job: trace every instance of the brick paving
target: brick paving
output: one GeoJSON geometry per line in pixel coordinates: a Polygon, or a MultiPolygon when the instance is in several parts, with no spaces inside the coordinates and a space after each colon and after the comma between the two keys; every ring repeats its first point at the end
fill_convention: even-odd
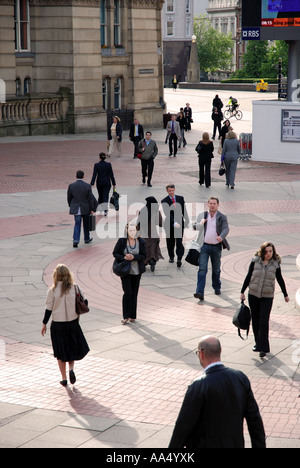
{"type": "MultiPolygon", "coordinates": [[[[166,447],[188,384],[201,373],[194,351],[201,334],[213,333],[220,337],[223,347],[223,360],[228,365],[245,371],[249,376],[262,413],[267,435],[268,446],[300,447],[299,357],[300,316],[294,305],[293,298],[299,286],[300,277],[295,265],[299,253],[300,207],[299,166],[240,163],[237,176],[237,191],[228,191],[218,177],[218,158],[213,162],[213,190],[201,191],[197,183],[197,160],[193,151],[199,136],[194,131],[187,135],[191,143],[176,161],[168,158],[163,131],[156,131],[162,159],[156,161],[153,192],[158,199],[162,198],[165,183],[173,180],[189,202],[203,200],[216,192],[221,199],[221,210],[229,216],[231,252],[225,253],[222,264],[224,291],[221,298],[216,298],[210,290],[208,281],[206,300],[201,306],[193,298],[196,270],[185,264],[180,271],[168,264],[164,240],[161,244],[166,261],[160,261],[153,276],[149,271],[144,275],[139,296],[138,320],[136,324],[124,327],[120,325],[122,293],[119,279],[112,274],[112,251],[115,241],[94,238],[94,243],[74,251],[71,243],[73,222],[61,200],[65,198],[65,191],[79,165],[86,172],[88,181],[97,154],[106,147],[104,135],[82,139],[76,137],[56,140],[0,143],[0,259],[2,266],[0,292],[0,446],[7,446],[156,447],[166,447]],[[49,337],[42,341],[40,335],[40,325],[47,286],[51,284],[52,270],[59,261],[68,264],[89,299],[91,313],[82,318],[82,326],[92,350],[84,361],[76,364],[78,383],[65,389],[59,386],[59,372],[52,353],[49,337]],[[284,303],[281,293],[277,290],[270,326],[272,351],[267,359],[260,360],[251,352],[252,336],[245,342],[239,339],[231,321],[238,302],[238,291],[254,252],[266,238],[273,239],[283,260],[283,269],[291,299],[289,304],[284,303]],[[38,419],[38,415],[52,419],[46,431],[38,419]],[[43,198],[46,191],[51,191],[54,206],[43,198]],[[36,422],[34,426],[25,426],[30,414],[36,422]],[[36,199],[35,209],[30,205],[36,199]]],[[[120,190],[132,197],[145,197],[150,191],[140,185],[140,166],[132,157],[132,145],[125,140],[123,158],[111,157],[120,190]]],[[[110,213],[110,221],[119,223],[114,213],[110,213]]]]}

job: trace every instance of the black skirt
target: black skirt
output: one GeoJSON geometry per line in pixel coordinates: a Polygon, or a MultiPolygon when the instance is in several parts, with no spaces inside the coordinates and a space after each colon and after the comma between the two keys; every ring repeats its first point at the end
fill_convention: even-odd
{"type": "Polygon", "coordinates": [[[55,358],[64,362],[68,362],[81,360],[89,353],[89,347],[84,336],[78,319],[70,322],[56,322],[52,321],[50,330],[51,334],[51,339],[55,358]]]}

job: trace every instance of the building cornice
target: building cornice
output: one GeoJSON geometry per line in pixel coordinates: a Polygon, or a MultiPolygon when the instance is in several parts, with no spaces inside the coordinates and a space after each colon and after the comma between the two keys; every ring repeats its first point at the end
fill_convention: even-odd
{"type": "Polygon", "coordinates": [[[155,9],[162,9],[164,2],[164,0],[126,0],[128,7],[137,8],[141,8],[146,9],[144,8],[155,9]]]}
{"type": "Polygon", "coordinates": [[[94,7],[98,7],[100,4],[100,0],[29,0],[31,6],[81,6],[94,7]]]}

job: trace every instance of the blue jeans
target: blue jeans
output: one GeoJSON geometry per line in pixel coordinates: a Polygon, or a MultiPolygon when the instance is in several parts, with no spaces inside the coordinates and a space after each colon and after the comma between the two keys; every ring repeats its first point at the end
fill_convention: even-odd
{"type": "Polygon", "coordinates": [[[204,295],[204,293],[206,282],[206,278],[208,270],[208,262],[210,257],[212,265],[212,286],[215,291],[221,291],[221,283],[220,279],[221,269],[221,265],[222,243],[215,245],[203,244],[200,252],[199,263],[198,279],[197,284],[197,289],[196,293],[204,295]]]}
{"type": "Polygon", "coordinates": [[[83,219],[84,237],[84,241],[86,242],[90,239],[89,226],[89,215],[74,215],[75,224],[74,228],[73,237],[73,242],[75,243],[79,243],[80,241],[81,227],[81,223],[83,219]]]}

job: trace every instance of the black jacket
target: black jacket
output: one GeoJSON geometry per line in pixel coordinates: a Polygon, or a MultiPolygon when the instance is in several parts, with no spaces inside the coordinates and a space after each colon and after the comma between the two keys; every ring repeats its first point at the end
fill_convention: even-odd
{"type": "Polygon", "coordinates": [[[89,215],[93,211],[97,210],[98,203],[92,192],[91,186],[82,180],[77,180],[77,181],[69,185],[67,193],[67,199],[70,209],[69,213],[73,215],[77,215],[80,206],[80,211],[81,215],[89,215]]]}
{"type": "Polygon", "coordinates": [[[246,418],[253,448],[265,448],[265,433],[258,406],[254,397],[249,380],[246,375],[239,371],[233,370],[220,364],[210,368],[189,386],[180,411],[169,447],[173,449],[186,447],[190,449],[203,448],[244,448],[243,423],[246,418]]]}
{"type": "MultiPolygon", "coordinates": [[[[122,133],[123,131],[121,122],[118,121],[116,127],[116,132],[118,139],[119,142],[123,141],[122,140],[122,133]]],[[[107,134],[108,140],[112,140],[111,125],[110,125],[107,131],[107,134]]]]}
{"type": "MultiPolygon", "coordinates": [[[[134,261],[137,261],[139,265],[139,270],[140,274],[143,274],[146,270],[144,263],[144,261],[147,257],[146,246],[144,239],[138,237],[137,241],[139,244],[139,254],[134,255],[134,261]]],[[[125,237],[119,239],[116,244],[113,252],[113,256],[119,261],[123,261],[124,259],[124,252],[126,248],[127,242],[127,238],[125,237]]]]}
{"type": "Polygon", "coordinates": [[[114,176],[114,174],[112,168],[111,163],[104,161],[100,161],[94,165],[94,169],[93,174],[91,181],[91,185],[94,185],[96,179],[96,183],[97,187],[104,186],[111,187],[111,184],[116,187],[116,182],[114,176]]]}

